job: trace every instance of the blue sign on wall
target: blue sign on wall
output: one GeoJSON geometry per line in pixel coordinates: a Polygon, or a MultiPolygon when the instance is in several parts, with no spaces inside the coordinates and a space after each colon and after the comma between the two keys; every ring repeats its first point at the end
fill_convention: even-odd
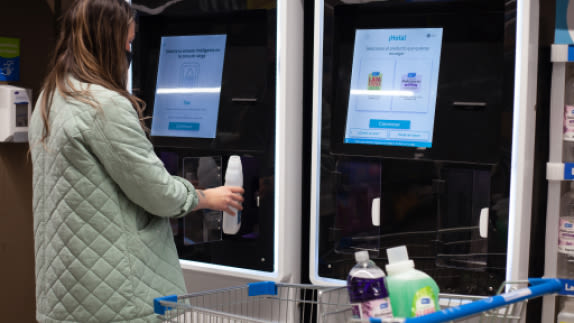
{"type": "Polygon", "coordinates": [[[0,37],[0,81],[20,81],[20,40],[16,38],[10,38],[0,37]]]}
{"type": "Polygon", "coordinates": [[[556,0],[555,38],[554,44],[574,44],[574,19],[567,20],[569,16],[574,18],[574,15],[567,13],[570,11],[574,11],[574,1],[566,0],[556,0]]]}

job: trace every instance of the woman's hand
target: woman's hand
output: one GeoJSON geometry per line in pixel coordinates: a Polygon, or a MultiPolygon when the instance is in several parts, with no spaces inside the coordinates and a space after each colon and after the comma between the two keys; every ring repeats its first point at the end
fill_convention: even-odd
{"type": "Polygon", "coordinates": [[[204,209],[209,209],[227,212],[230,213],[235,213],[231,208],[235,208],[237,210],[242,210],[244,188],[237,186],[220,186],[218,187],[202,190],[197,190],[199,201],[198,205],[193,210],[204,209]]]}

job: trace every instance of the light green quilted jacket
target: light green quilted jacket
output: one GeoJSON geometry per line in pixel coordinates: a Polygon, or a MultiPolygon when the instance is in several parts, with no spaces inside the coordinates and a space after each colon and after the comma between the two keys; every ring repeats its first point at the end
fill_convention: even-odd
{"type": "MultiPolygon", "coordinates": [[[[33,169],[33,196],[37,317],[38,322],[153,322],[158,320],[153,313],[153,298],[160,296],[185,293],[185,286],[168,218],[182,216],[189,212],[198,202],[193,186],[182,178],[171,176],[155,154],[151,144],[140,127],[137,115],[128,100],[116,93],[92,84],[89,88],[101,107],[100,111],[85,103],[55,95],[50,115],[51,132],[44,147],[40,141],[44,129],[39,108],[33,111],[29,132],[33,169]]],[[[85,87],[89,85],[75,82],[76,87],[85,87]]]]}

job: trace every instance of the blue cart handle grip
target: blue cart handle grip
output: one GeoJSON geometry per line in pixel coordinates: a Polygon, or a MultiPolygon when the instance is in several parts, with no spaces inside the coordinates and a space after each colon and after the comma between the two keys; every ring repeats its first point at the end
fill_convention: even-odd
{"type": "Polygon", "coordinates": [[[153,302],[154,306],[154,313],[160,315],[164,315],[166,311],[172,309],[171,307],[162,305],[161,303],[162,301],[164,302],[177,303],[177,295],[169,295],[167,296],[166,296],[155,298],[153,302]]]}

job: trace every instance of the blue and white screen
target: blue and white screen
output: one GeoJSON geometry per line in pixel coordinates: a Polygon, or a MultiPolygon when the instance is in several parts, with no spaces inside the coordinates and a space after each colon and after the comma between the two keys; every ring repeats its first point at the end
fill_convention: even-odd
{"type": "Polygon", "coordinates": [[[192,36],[174,36],[162,37],[161,41],[155,98],[151,131],[152,136],[200,138],[215,138],[217,125],[226,40],[226,35],[196,35],[192,36]]]}
{"type": "Polygon", "coordinates": [[[432,143],[443,28],[410,28],[408,29],[361,29],[356,31],[352,68],[352,73],[344,143],[365,144],[430,148],[432,143]]]}

